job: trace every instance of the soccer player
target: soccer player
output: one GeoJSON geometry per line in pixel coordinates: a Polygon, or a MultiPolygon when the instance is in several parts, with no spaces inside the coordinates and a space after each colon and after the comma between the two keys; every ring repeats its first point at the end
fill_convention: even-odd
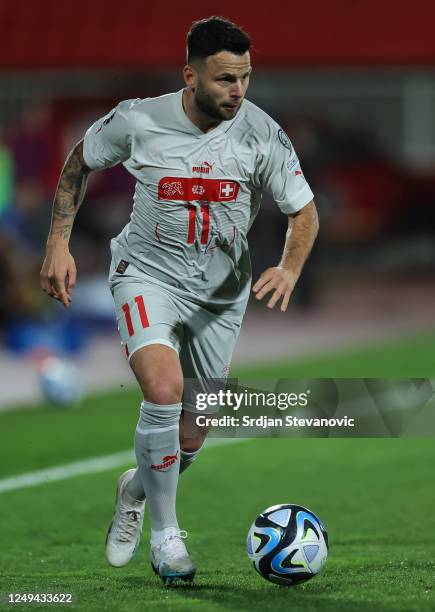
{"type": "Polygon", "coordinates": [[[194,461],[204,441],[207,429],[195,426],[194,394],[190,393],[183,381],[225,379],[251,288],[250,262],[246,235],[258,211],[263,190],[270,192],[282,212],[288,216],[288,229],[280,264],[264,271],[252,289],[259,301],[268,294],[268,308],[279,304],[282,312],[286,311],[289,299],[317,233],[318,221],[312,193],[302,173],[296,152],[286,134],[275,121],[245,97],[251,75],[250,40],[244,31],[226,19],[213,17],[193,23],[187,37],[187,64],[183,70],[185,88],[159,97],[124,101],[89,128],[84,137],[72,150],[62,171],[54,201],[52,220],[41,276],[41,288],[68,308],[76,280],[76,267],[68,245],[74,218],[83,199],[88,173],[120,163],[137,179],[130,222],[111,243],[112,260],[109,281],[114,300],[122,345],[144,396],[135,435],[136,468],[125,471],[119,478],[113,519],[107,535],[106,554],[109,564],[119,567],[129,563],[141,537],[145,497],[148,505],[151,524],[151,563],[164,582],[193,579],[195,566],[184,544],[186,533],[180,529],[176,513],[176,494],[179,475],[194,461]]]}

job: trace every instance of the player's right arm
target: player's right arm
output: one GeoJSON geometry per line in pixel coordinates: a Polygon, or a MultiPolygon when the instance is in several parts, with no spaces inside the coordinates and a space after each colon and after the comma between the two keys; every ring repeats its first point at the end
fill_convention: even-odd
{"type": "Polygon", "coordinates": [[[111,167],[129,158],[131,149],[131,131],[130,110],[136,101],[128,100],[122,102],[104,117],[96,121],[87,131],[84,138],[73,148],[66,161],[60,177],[53,204],[52,221],[47,243],[47,250],[40,276],[42,289],[60,302],[67,308],[72,301],[72,290],[76,281],[76,268],[74,260],[69,250],[69,241],[74,220],[85,193],[87,178],[91,171],[111,167]]]}
{"type": "Polygon", "coordinates": [[[86,188],[87,178],[91,170],[86,164],[83,157],[83,139],[72,150],[67,158],[61,174],[55,195],[52,210],[52,220],[47,242],[46,254],[40,274],[40,279],[42,290],[59,301],[67,308],[71,302],[73,289],[76,281],[76,266],[73,258],[69,250],[69,241],[76,213],[83,199],[86,188]]]}

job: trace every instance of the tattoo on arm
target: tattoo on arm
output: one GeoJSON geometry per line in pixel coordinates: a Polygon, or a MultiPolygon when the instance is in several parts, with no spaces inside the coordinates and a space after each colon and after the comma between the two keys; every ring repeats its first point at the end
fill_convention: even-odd
{"type": "Polygon", "coordinates": [[[81,140],[73,149],[67,158],[60,177],[53,203],[51,228],[49,237],[58,237],[64,240],[68,240],[70,236],[75,216],[85,194],[87,179],[90,169],[86,166],[83,156],[83,140],[81,140]]]}

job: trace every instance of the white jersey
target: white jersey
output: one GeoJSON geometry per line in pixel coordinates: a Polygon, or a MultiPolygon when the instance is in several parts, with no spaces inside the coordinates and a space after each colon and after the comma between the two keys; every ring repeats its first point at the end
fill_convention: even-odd
{"type": "Polygon", "coordinates": [[[262,190],[268,191],[284,214],[295,213],[313,199],[313,194],[302,173],[298,158],[288,137],[276,122],[250,101],[244,100],[236,116],[204,134],[184,113],[181,90],[161,97],[123,101],[107,115],[89,128],[84,139],[84,161],[90,169],[106,168],[121,162],[136,179],[133,209],[130,221],[111,244],[115,259],[128,261],[156,281],[188,294],[192,300],[206,304],[245,303],[249,292],[251,274],[248,247],[246,235],[259,209],[262,190]]]}

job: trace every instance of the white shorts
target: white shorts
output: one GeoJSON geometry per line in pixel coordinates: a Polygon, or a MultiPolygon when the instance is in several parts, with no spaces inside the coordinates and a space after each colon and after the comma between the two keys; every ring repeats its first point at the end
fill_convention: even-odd
{"type": "MultiPolygon", "coordinates": [[[[186,393],[186,380],[198,381],[192,385],[197,389],[200,380],[204,391],[216,384],[216,381],[225,381],[228,375],[233,351],[239,334],[244,312],[239,307],[235,311],[231,304],[213,311],[188,299],[188,295],[183,296],[178,292],[171,292],[171,287],[163,284],[140,271],[129,262],[124,272],[121,266],[111,274],[109,281],[116,308],[116,316],[122,345],[128,360],[140,348],[153,344],[163,344],[175,350],[179,355],[185,383],[184,409],[196,411],[195,407],[188,405],[193,401],[186,393]]],[[[208,413],[217,411],[218,407],[204,411],[208,413]]]]}

